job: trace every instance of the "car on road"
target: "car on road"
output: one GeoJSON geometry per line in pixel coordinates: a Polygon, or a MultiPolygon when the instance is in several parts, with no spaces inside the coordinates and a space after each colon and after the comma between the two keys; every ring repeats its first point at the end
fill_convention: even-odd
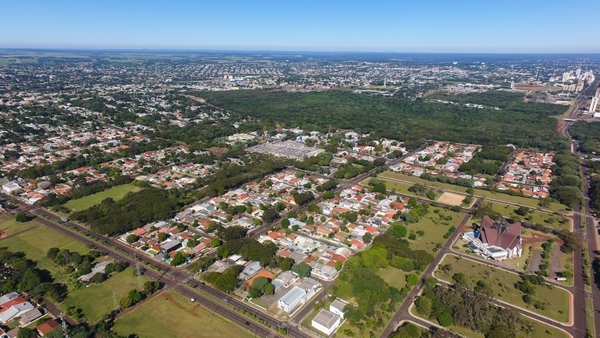
{"type": "Polygon", "coordinates": [[[246,326],[250,326],[250,324],[247,320],[245,323],[246,326]]]}
{"type": "Polygon", "coordinates": [[[195,298],[191,298],[190,300],[191,302],[195,302],[197,300],[195,298]]]}

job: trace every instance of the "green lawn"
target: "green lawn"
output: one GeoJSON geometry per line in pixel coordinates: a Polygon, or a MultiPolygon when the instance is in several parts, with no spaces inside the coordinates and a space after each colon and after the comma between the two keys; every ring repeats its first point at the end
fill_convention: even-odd
{"type": "MultiPolygon", "coordinates": [[[[24,252],[27,258],[37,262],[38,268],[48,270],[57,282],[64,282],[68,276],[64,274],[63,269],[50,261],[46,256],[48,249],[53,247],[57,247],[61,249],[65,249],[82,254],[88,253],[91,250],[86,246],[75,241],[70,238],[40,224],[38,227],[8,238],[0,239],[0,247],[6,247],[11,251],[16,252],[20,251],[24,252]]],[[[35,222],[27,222],[36,224],[35,222]]]]}
{"type": "MultiPolygon", "coordinates": [[[[474,195],[476,196],[503,201],[503,202],[514,203],[527,206],[533,208],[537,208],[539,200],[531,198],[510,195],[499,192],[490,191],[476,188],[474,195]]],[[[405,174],[388,171],[381,174],[379,177],[419,183],[444,189],[464,193],[465,193],[468,188],[445,183],[428,181],[415,176],[411,176],[405,174]]],[[[566,211],[566,206],[554,202],[553,201],[548,209],[555,212],[562,212],[566,211]]]]}
{"type": "Polygon", "coordinates": [[[167,291],[141,305],[132,312],[117,320],[114,327],[115,331],[120,334],[125,335],[136,333],[138,337],[151,338],[176,337],[186,338],[191,337],[225,337],[229,338],[238,337],[252,337],[253,335],[245,329],[231,322],[199,305],[172,291],[167,291]]]}
{"type": "Polygon", "coordinates": [[[464,218],[464,214],[443,209],[430,207],[430,212],[425,216],[420,218],[419,222],[406,225],[409,234],[413,232],[415,233],[420,230],[424,231],[424,235],[422,236],[417,235],[417,240],[410,240],[406,238],[410,243],[410,248],[414,250],[425,250],[435,255],[434,250],[435,246],[441,246],[447,241],[443,236],[447,233],[450,227],[457,227],[464,218]],[[442,219],[442,217],[448,218],[448,220],[442,219]],[[438,213],[433,212],[438,209],[438,213]],[[453,218],[449,221],[449,217],[453,218]]]}
{"type": "Polygon", "coordinates": [[[406,284],[405,278],[409,273],[399,269],[397,269],[389,265],[386,269],[380,269],[377,273],[383,280],[391,286],[396,288],[399,290],[403,288],[406,284]]]}
{"type": "MultiPolygon", "coordinates": [[[[85,320],[92,323],[100,319],[106,314],[114,309],[113,291],[115,292],[117,301],[126,296],[133,289],[139,289],[138,284],[138,277],[133,274],[134,269],[128,268],[123,271],[112,275],[105,281],[99,284],[81,288],[76,290],[69,291],[67,298],[58,306],[64,311],[70,306],[74,306],[82,309],[85,315],[85,320]]],[[[142,276],[142,283],[150,279],[142,276]]]]}
{"type": "Polygon", "coordinates": [[[39,225],[39,224],[33,221],[25,222],[21,223],[16,221],[14,217],[10,218],[4,218],[0,219],[0,230],[8,235],[12,235],[21,231],[25,231],[26,230],[31,229],[39,225]]]}
{"type": "Polygon", "coordinates": [[[538,300],[547,301],[547,309],[536,309],[533,305],[529,305],[524,302],[522,298],[523,294],[513,286],[520,280],[519,275],[498,269],[463,258],[452,255],[447,255],[439,265],[450,264],[452,267],[451,271],[447,273],[439,269],[435,271],[435,277],[448,282],[452,283],[452,275],[456,273],[461,273],[465,274],[471,287],[474,287],[478,280],[486,281],[493,291],[493,297],[505,302],[554,319],[563,322],[568,322],[569,318],[569,295],[567,291],[556,287],[548,286],[536,287],[534,298],[538,300]]]}
{"type": "Polygon", "coordinates": [[[123,198],[127,193],[140,191],[142,188],[129,184],[122,185],[116,186],[104,191],[92,195],[69,201],[70,202],[65,203],[65,207],[74,211],[79,211],[87,209],[94,205],[98,204],[108,197],[112,198],[117,201],[123,198]]]}
{"type": "Polygon", "coordinates": [[[495,202],[488,202],[492,205],[492,209],[506,217],[512,217],[517,216],[523,221],[529,221],[533,223],[537,223],[546,226],[560,230],[570,230],[570,222],[568,218],[558,215],[552,214],[545,212],[532,209],[530,208],[531,212],[524,216],[520,216],[515,213],[518,207],[511,205],[504,204],[495,202]]]}
{"type": "Polygon", "coordinates": [[[0,240],[0,247],[8,247],[8,249],[15,252],[20,251],[24,252],[30,260],[38,261],[41,266],[48,250],[53,247],[57,247],[61,249],[67,249],[78,252],[82,254],[89,252],[89,248],[86,246],[77,242],[72,239],[44,226],[40,225],[39,227],[19,234],[18,235],[0,240]]]}

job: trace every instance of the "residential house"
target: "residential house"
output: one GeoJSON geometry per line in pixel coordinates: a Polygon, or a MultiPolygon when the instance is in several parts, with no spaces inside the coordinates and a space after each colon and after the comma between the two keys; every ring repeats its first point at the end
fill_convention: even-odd
{"type": "Polygon", "coordinates": [[[328,335],[333,334],[340,325],[341,319],[338,315],[326,309],[323,309],[312,319],[311,324],[314,328],[328,335]]]}

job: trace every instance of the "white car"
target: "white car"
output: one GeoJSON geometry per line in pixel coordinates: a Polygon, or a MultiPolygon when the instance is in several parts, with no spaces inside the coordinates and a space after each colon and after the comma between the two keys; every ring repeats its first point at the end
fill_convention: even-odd
{"type": "Polygon", "coordinates": [[[195,298],[191,298],[190,300],[191,302],[195,302],[196,301],[195,298]]]}

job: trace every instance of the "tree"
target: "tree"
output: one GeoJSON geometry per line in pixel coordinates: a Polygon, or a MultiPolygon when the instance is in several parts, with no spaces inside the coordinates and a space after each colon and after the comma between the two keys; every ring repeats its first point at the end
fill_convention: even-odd
{"type": "Polygon", "coordinates": [[[467,284],[467,277],[462,273],[455,273],[452,277],[452,279],[455,285],[465,287],[467,284]]]}
{"type": "Polygon", "coordinates": [[[391,226],[387,233],[388,233],[398,238],[401,238],[406,237],[407,233],[407,228],[402,224],[398,222],[394,222],[391,226]]]}
{"type": "Polygon", "coordinates": [[[288,218],[283,218],[281,222],[281,226],[285,229],[289,228],[290,224],[290,222],[288,218]]]}
{"type": "Polygon", "coordinates": [[[47,251],[47,258],[51,259],[49,260],[54,260],[57,255],[60,251],[60,249],[55,247],[51,248],[47,251]]]}
{"type": "Polygon", "coordinates": [[[292,267],[292,271],[296,273],[301,277],[304,278],[309,277],[311,273],[312,267],[305,262],[300,262],[292,267]]]}
{"type": "Polygon", "coordinates": [[[160,287],[160,286],[159,282],[155,281],[146,281],[144,284],[144,292],[149,295],[150,295],[156,292],[160,287]]]}
{"type": "Polygon", "coordinates": [[[97,283],[97,284],[101,283],[106,279],[104,273],[96,273],[90,278],[90,282],[97,283]]]}
{"type": "Polygon", "coordinates": [[[229,241],[235,239],[244,237],[246,235],[247,231],[244,227],[238,225],[227,228],[223,231],[221,236],[225,241],[229,241]]]}
{"type": "Polygon", "coordinates": [[[185,263],[186,261],[186,256],[182,251],[178,251],[173,258],[171,262],[171,265],[174,266],[179,266],[185,263]]]}
{"type": "Polygon", "coordinates": [[[514,331],[507,325],[503,324],[499,324],[499,325],[494,326],[485,337],[488,338],[509,338],[516,337],[516,335],[514,331]]]}
{"type": "Polygon", "coordinates": [[[223,243],[217,238],[213,238],[210,242],[211,247],[218,247],[223,243]]]}
{"type": "Polygon", "coordinates": [[[127,236],[126,241],[128,244],[132,244],[136,242],[138,240],[138,236],[135,235],[135,234],[131,234],[127,236]]]}
{"type": "Polygon", "coordinates": [[[418,297],[415,303],[416,308],[417,312],[425,318],[429,317],[431,313],[433,304],[431,299],[427,297],[418,297]]]}
{"type": "Polygon", "coordinates": [[[411,208],[417,206],[417,199],[415,197],[411,197],[409,200],[408,204],[411,208]]]}
{"type": "Polygon", "coordinates": [[[27,222],[29,219],[29,217],[23,212],[16,214],[15,220],[18,222],[27,222]]]}
{"type": "Polygon", "coordinates": [[[405,277],[407,285],[411,287],[417,284],[419,280],[419,277],[415,274],[411,274],[413,273],[406,275],[406,277],[405,277]]]}
{"type": "Polygon", "coordinates": [[[128,294],[128,298],[129,298],[132,300],[133,304],[137,304],[139,302],[143,299],[143,295],[136,289],[131,289],[128,294]]]}
{"type": "Polygon", "coordinates": [[[279,264],[279,268],[283,271],[287,271],[291,269],[294,263],[294,260],[291,258],[287,257],[282,259],[279,264]]]}
{"type": "Polygon", "coordinates": [[[343,265],[344,264],[340,261],[336,261],[335,265],[335,269],[338,271],[340,271],[342,269],[343,265]]]}
{"type": "Polygon", "coordinates": [[[133,304],[133,302],[131,298],[129,297],[123,297],[119,302],[121,309],[126,309],[132,306],[133,304]]]}
{"type": "Polygon", "coordinates": [[[437,319],[441,326],[446,327],[453,325],[454,321],[452,316],[451,313],[447,312],[442,312],[437,318],[437,319]]]}
{"type": "Polygon", "coordinates": [[[367,232],[367,233],[364,234],[362,238],[364,243],[368,243],[367,244],[371,242],[373,237],[372,234],[367,232]]]}
{"type": "Polygon", "coordinates": [[[279,214],[275,209],[269,208],[264,211],[262,217],[263,221],[270,223],[274,221],[278,218],[279,218],[279,214]]]}
{"type": "Polygon", "coordinates": [[[25,328],[20,328],[17,335],[17,338],[29,338],[31,337],[33,332],[34,332],[33,329],[28,328],[24,327],[25,328]]]}
{"type": "Polygon", "coordinates": [[[265,295],[273,295],[275,291],[275,288],[273,284],[269,283],[270,284],[265,285],[264,292],[265,295]]]}
{"type": "Polygon", "coordinates": [[[167,233],[159,233],[158,236],[158,241],[161,242],[165,241],[166,240],[168,236],[167,233]]]}

